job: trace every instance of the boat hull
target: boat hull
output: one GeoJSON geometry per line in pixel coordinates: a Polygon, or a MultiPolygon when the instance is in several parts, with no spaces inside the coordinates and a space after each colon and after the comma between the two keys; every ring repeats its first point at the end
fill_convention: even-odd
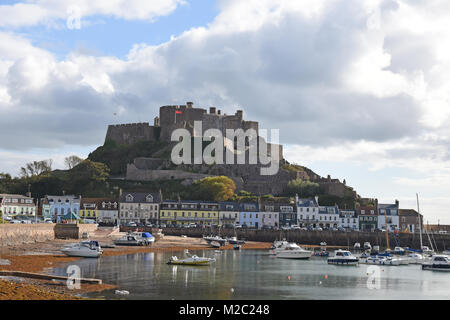
{"type": "Polygon", "coordinates": [[[422,264],[422,270],[439,271],[450,271],[450,265],[432,264],[422,264]]]}
{"type": "Polygon", "coordinates": [[[101,254],[101,252],[95,251],[93,249],[93,252],[84,252],[77,250],[72,250],[66,249],[68,250],[63,249],[62,252],[68,256],[75,257],[94,258],[98,258],[101,254]]]}
{"type": "Polygon", "coordinates": [[[288,252],[280,252],[276,254],[277,259],[278,258],[287,259],[301,259],[305,260],[310,258],[311,256],[311,252],[305,251],[293,252],[295,251],[292,251],[288,252]]]}
{"type": "Polygon", "coordinates": [[[344,259],[334,258],[330,258],[327,260],[328,264],[341,265],[358,265],[359,261],[359,259],[344,259]]]}

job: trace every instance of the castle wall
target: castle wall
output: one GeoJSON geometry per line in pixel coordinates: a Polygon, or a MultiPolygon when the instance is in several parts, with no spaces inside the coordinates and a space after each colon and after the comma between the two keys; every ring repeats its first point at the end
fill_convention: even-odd
{"type": "Polygon", "coordinates": [[[139,141],[155,141],[155,127],[148,124],[150,123],[130,123],[132,124],[109,125],[108,128],[105,140],[105,142],[109,140],[115,141],[116,143],[124,145],[128,145],[133,144],[139,141]]]}

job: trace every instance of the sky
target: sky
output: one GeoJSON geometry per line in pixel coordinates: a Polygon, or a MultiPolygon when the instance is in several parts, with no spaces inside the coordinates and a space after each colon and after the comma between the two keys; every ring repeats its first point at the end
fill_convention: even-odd
{"type": "Polygon", "coordinates": [[[279,129],[285,157],[290,162],[307,166],[320,175],[343,179],[363,197],[378,198],[380,203],[393,203],[398,198],[401,208],[416,208],[416,193],[419,193],[421,211],[430,223],[450,224],[450,31],[447,26],[450,19],[450,3],[446,0],[277,0],[219,0],[215,1],[185,0],[97,0],[34,0],[22,1],[2,0],[0,6],[0,170],[16,175],[24,164],[34,160],[53,159],[53,168],[64,168],[64,157],[74,154],[85,157],[103,142],[108,124],[134,122],[152,122],[161,105],[180,104],[190,101],[201,107],[216,106],[229,115],[243,108],[245,119],[260,121],[260,128],[279,129]]]}

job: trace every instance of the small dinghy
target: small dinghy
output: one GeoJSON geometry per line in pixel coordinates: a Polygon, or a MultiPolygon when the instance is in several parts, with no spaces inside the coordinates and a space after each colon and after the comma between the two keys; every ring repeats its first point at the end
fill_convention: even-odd
{"type": "Polygon", "coordinates": [[[199,257],[196,255],[190,255],[190,254],[186,249],[185,253],[188,257],[184,259],[178,259],[177,256],[173,256],[169,259],[168,264],[175,265],[193,265],[197,266],[204,265],[208,265],[212,262],[214,262],[217,260],[214,258],[203,257],[199,257]]]}

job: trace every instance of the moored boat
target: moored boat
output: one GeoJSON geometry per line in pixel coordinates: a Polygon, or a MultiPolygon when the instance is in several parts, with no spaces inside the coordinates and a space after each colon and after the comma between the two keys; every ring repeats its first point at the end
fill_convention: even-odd
{"type": "Polygon", "coordinates": [[[149,244],[149,242],[148,242],[142,238],[135,235],[129,234],[126,235],[113,241],[115,245],[124,246],[144,246],[149,244]]]}
{"type": "Polygon", "coordinates": [[[94,258],[98,258],[103,252],[98,242],[96,241],[90,240],[92,241],[83,241],[79,243],[71,244],[64,247],[61,251],[68,256],[77,257],[94,258]]]}
{"type": "Polygon", "coordinates": [[[335,250],[334,256],[327,259],[328,264],[345,265],[358,265],[360,259],[354,256],[353,256],[351,252],[346,250],[344,250],[338,249],[340,250],[335,250]]]}
{"type": "Polygon", "coordinates": [[[431,261],[423,262],[422,265],[422,270],[443,271],[450,271],[450,260],[448,256],[446,255],[433,255],[431,261]]]}
{"type": "Polygon", "coordinates": [[[279,249],[276,253],[276,258],[295,259],[308,259],[312,256],[312,251],[306,250],[299,246],[294,243],[290,243],[281,249],[279,249]]]}
{"type": "Polygon", "coordinates": [[[189,257],[182,259],[178,259],[177,256],[173,256],[169,259],[168,264],[177,265],[184,265],[203,266],[208,265],[212,262],[216,262],[215,258],[201,257],[196,256],[198,255],[190,255],[190,254],[186,249],[185,254],[189,257]]]}

